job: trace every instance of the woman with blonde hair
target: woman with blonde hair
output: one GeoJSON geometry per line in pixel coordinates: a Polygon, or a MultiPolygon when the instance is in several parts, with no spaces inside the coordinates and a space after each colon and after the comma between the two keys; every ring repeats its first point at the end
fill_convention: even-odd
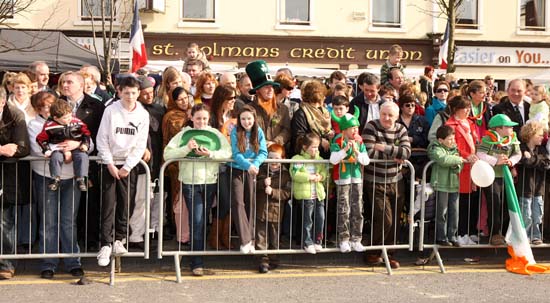
{"type": "Polygon", "coordinates": [[[154,102],[162,105],[167,107],[173,90],[177,87],[182,86],[182,78],[179,71],[175,67],[169,66],[164,71],[162,75],[162,81],[156,98],[154,102]]]}
{"type": "Polygon", "coordinates": [[[194,100],[195,104],[203,103],[210,107],[215,88],[219,85],[215,77],[211,72],[203,71],[199,76],[196,82],[196,91],[194,96],[194,100]]]}
{"type": "Polygon", "coordinates": [[[19,73],[12,79],[13,83],[13,93],[8,99],[7,103],[13,105],[24,113],[27,124],[30,120],[35,119],[36,113],[34,109],[31,104],[30,99],[31,96],[30,91],[31,81],[28,76],[24,73],[19,73]]]}

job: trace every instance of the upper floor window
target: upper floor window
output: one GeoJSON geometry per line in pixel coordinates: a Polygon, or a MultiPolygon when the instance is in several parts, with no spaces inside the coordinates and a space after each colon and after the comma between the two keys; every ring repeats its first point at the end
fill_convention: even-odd
{"type": "Polygon", "coordinates": [[[311,25],[311,4],[312,0],[280,0],[280,24],[289,25],[311,25]]]}
{"type": "Polygon", "coordinates": [[[478,0],[464,0],[461,4],[457,9],[456,28],[459,29],[472,29],[477,30],[479,27],[479,13],[478,4],[479,6],[478,0]]]}
{"type": "Polygon", "coordinates": [[[80,7],[80,12],[81,20],[88,21],[95,20],[93,21],[98,21],[102,19],[102,14],[106,20],[110,20],[112,12],[114,17],[116,14],[116,7],[115,9],[116,0],[81,0],[80,7]]]}
{"type": "Polygon", "coordinates": [[[183,0],[183,10],[182,15],[184,21],[199,22],[215,22],[215,0],[183,0]]]}
{"type": "Polygon", "coordinates": [[[546,28],[546,0],[520,0],[520,29],[524,30],[537,31],[544,31],[546,28]]]}
{"type": "Polygon", "coordinates": [[[5,19],[13,19],[15,13],[14,0],[0,0],[0,19],[4,20],[5,19]]]}
{"type": "Polygon", "coordinates": [[[402,24],[401,9],[401,0],[372,0],[371,18],[373,27],[400,28],[402,24]]]}

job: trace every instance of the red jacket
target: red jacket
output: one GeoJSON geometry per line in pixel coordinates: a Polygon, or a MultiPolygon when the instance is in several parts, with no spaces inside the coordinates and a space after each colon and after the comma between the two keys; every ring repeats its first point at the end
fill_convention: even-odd
{"type": "MultiPolygon", "coordinates": [[[[466,158],[471,155],[476,153],[476,145],[478,141],[478,138],[475,124],[469,119],[463,120],[468,122],[469,128],[464,127],[453,115],[447,120],[446,124],[455,130],[455,139],[459,153],[462,158],[466,158]]],[[[459,174],[459,193],[470,193],[477,189],[471,180],[471,163],[465,163],[462,170],[459,174]]]]}
{"type": "Polygon", "coordinates": [[[73,140],[81,142],[81,146],[86,146],[89,150],[90,144],[90,138],[91,134],[86,124],[76,117],[73,117],[70,123],[66,125],[62,125],[56,122],[50,117],[45,123],[42,131],[37,135],[36,139],[37,143],[41,146],[44,152],[50,150],[49,144],[57,144],[65,141],[66,140],[73,140]]]}

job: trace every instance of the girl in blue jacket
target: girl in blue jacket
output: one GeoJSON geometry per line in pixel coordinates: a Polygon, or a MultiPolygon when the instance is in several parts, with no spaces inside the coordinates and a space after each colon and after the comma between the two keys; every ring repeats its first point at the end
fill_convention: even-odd
{"type": "Polygon", "coordinates": [[[232,217],[241,241],[240,251],[245,254],[256,252],[253,241],[254,237],[254,225],[255,203],[253,203],[256,178],[260,166],[267,157],[267,151],[266,140],[263,132],[256,122],[256,114],[254,109],[249,106],[244,106],[238,116],[237,126],[232,130],[231,135],[232,157],[234,161],[229,163],[231,171],[231,205],[232,217]]]}

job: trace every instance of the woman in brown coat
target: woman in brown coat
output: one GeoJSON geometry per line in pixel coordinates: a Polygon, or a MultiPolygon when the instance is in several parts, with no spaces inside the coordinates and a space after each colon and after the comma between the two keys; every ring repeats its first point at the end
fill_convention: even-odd
{"type": "MultiPolygon", "coordinates": [[[[167,105],[167,112],[163,118],[162,124],[163,144],[163,150],[173,136],[180,132],[183,127],[188,123],[189,119],[190,102],[193,97],[187,90],[182,87],[176,87],[169,97],[167,105]]],[[[170,179],[171,191],[172,196],[170,201],[172,201],[172,206],[177,233],[177,241],[181,243],[189,242],[189,231],[188,212],[183,197],[180,192],[180,184],[178,179],[179,171],[177,162],[172,162],[167,168],[167,173],[170,179]]]]}

